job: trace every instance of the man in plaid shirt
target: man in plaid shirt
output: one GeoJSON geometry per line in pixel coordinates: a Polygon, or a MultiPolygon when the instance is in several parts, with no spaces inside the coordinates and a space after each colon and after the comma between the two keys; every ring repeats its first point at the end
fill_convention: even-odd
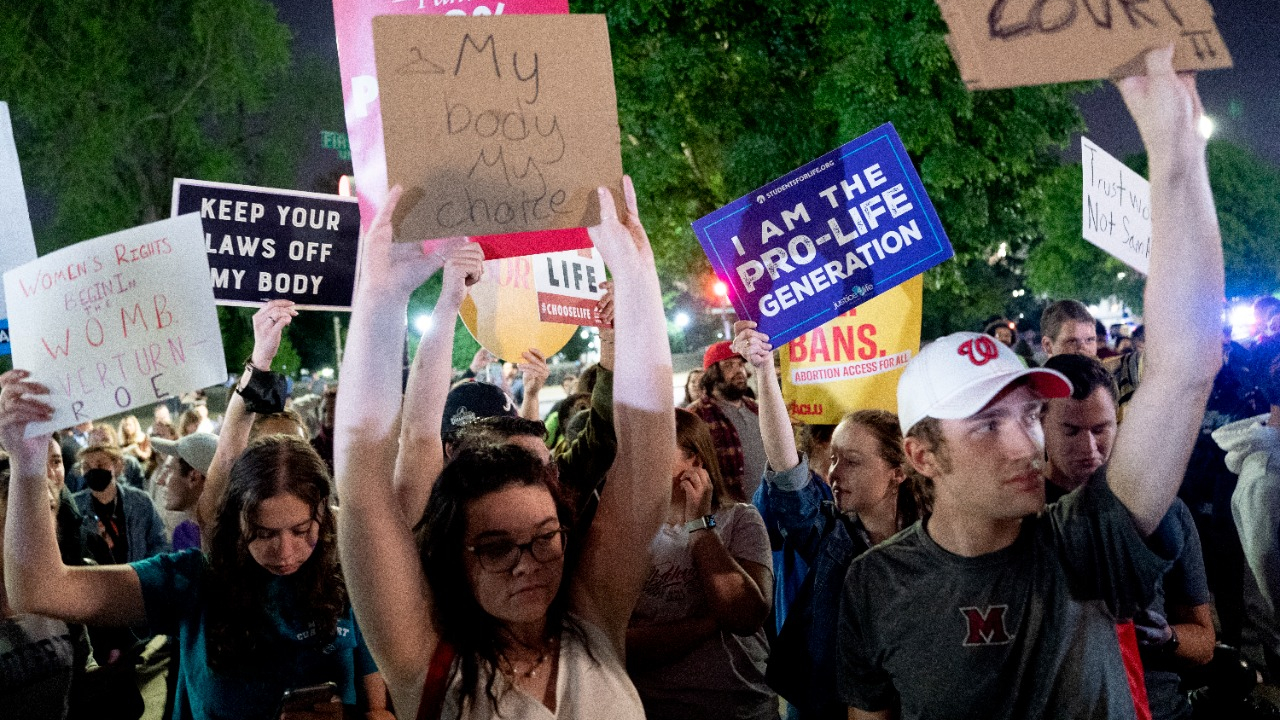
{"type": "Polygon", "coordinates": [[[729,341],[712,344],[704,355],[702,384],[706,394],[686,408],[709,425],[721,474],[734,501],[749,502],[760,484],[767,463],[760,432],[757,404],[747,396],[747,368],[742,356],[734,352],[729,341]]]}

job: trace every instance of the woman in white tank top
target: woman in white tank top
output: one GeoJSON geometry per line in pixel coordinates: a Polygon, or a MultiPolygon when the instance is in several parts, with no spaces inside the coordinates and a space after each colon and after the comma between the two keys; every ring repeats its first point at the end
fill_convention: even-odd
{"type": "Polygon", "coordinates": [[[391,219],[402,191],[394,187],[367,235],[337,403],[334,454],[342,511],[339,540],[352,602],[370,649],[387,682],[400,717],[527,718],[643,718],[642,706],[624,667],[626,624],[648,572],[646,546],[660,525],[670,497],[670,482],[652,471],[651,457],[669,458],[675,447],[671,363],[658,280],[648,239],[638,219],[634,187],[625,179],[626,211],[620,220],[610,191],[600,188],[601,224],[588,230],[613,275],[618,341],[613,403],[618,450],[595,516],[579,547],[566,546],[569,518],[542,443],[461,450],[442,471],[441,418],[449,383],[453,328],[459,305],[482,271],[483,251],[463,239],[443,240],[429,251],[419,243],[392,243],[391,219]],[[432,330],[422,339],[402,410],[400,387],[406,311],[410,293],[443,265],[443,286],[432,330]]]}

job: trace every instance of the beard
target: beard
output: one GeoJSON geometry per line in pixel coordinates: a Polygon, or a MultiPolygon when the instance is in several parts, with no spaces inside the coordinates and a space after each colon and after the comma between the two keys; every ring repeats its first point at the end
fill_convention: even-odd
{"type": "Polygon", "coordinates": [[[725,400],[731,402],[736,402],[740,400],[744,397],[746,389],[745,382],[740,384],[732,381],[721,381],[716,384],[716,393],[725,400]]]}

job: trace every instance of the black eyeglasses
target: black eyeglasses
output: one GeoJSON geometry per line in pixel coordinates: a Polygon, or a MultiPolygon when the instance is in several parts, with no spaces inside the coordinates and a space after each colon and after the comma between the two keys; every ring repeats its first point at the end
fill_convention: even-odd
{"type": "Polygon", "coordinates": [[[509,572],[517,566],[524,551],[528,551],[535,561],[542,563],[550,562],[563,557],[567,537],[565,528],[561,527],[536,536],[530,542],[518,543],[503,539],[488,541],[465,548],[476,556],[482,568],[488,572],[501,573],[509,572]]]}

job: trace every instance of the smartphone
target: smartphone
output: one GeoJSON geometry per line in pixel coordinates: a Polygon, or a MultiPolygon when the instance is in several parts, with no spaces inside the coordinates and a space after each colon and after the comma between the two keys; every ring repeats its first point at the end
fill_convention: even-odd
{"type": "Polygon", "coordinates": [[[335,682],[326,682],[326,683],[305,687],[286,690],[283,694],[280,705],[280,711],[276,714],[277,718],[287,712],[295,712],[312,711],[315,705],[332,701],[338,695],[335,682]]]}

